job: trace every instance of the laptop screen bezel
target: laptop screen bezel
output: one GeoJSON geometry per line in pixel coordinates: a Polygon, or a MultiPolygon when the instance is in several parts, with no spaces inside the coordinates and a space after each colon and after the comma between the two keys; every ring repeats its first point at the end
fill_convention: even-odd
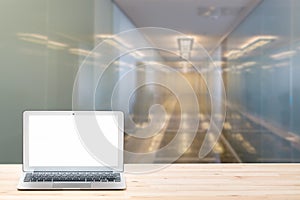
{"type": "Polygon", "coordinates": [[[118,171],[123,172],[124,170],[123,158],[124,138],[124,117],[123,112],[119,111],[24,111],[23,114],[23,171],[81,171],[118,171]],[[41,166],[30,166],[29,163],[29,117],[38,115],[42,116],[57,115],[63,116],[68,115],[73,115],[75,114],[79,114],[102,115],[111,115],[115,116],[118,121],[118,158],[118,162],[117,166],[101,166],[97,167],[91,166],[92,167],[84,166],[85,167],[79,166],[41,166]]]}

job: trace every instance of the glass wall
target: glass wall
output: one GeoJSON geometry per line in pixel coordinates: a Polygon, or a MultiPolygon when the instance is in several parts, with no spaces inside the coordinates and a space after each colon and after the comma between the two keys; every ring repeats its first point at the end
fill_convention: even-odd
{"type": "Polygon", "coordinates": [[[224,134],[233,144],[233,146],[237,148],[243,162],[300,162],[300,129],[298,121],[300,116],[299,103],[300,96],[299,89],[300,83],[298,77],[300,70],[299,64],[300,54],[299,48],[300,44],[300,26],[297,22],[299,15],[300,2],[291,0],[286,1],[274,0],[265,0],[247,18],[236,30],[232,32],[222,45],[224,52],[224,60],[226,64],[224,68],[224,78],[226,82],[227,97],[228,103],[228,113],[227,120],[232,126],[232,130],[224,134]]]}
{"type": "Polygon", "coordinates": [[[97,1],[97,5],[92,1],[70,0],[27,0],[23,1],[15,0],[0,0],[0,22],[1,26],[0,37],[0,95],[0,133],[0,163],[22,163],[22,112],[25,110],[72,110],[72,90],[75,77],[80,64],[84,58],[94,46],[95,39],[94,38],[95,33],[107,32],[112,33],[112,3],[109,1],[97,1]],[[99,28],[95,27],[95,22],[99,22],[99,28]]]}

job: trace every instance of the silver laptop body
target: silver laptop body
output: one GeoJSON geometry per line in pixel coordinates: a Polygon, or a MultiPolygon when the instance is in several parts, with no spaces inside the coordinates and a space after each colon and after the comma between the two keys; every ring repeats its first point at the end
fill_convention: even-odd
{"type": "Polygon", "coordinates": [[[23,114],[23,172],[18,185],[18,190],[50,190],[73,189],[125,189],[126,185],[123,173],[123,157],[124,117],[122,112],[116,111],[25,111],[23,114]]]}

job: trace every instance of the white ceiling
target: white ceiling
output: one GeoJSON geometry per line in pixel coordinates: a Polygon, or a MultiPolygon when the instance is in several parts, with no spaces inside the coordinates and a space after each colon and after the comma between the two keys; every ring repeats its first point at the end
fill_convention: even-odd
{"type": "MultiPolygon", "coordinates": [[[[171,29],[178,31],[193,37],[195,43],[202,45],[207,52],[212,53],[219,47],[224,38],[234,30],[262,0],[113,0],[116,4],[133,23],[137,28],[144,27],[159,27],[171,29]]],[[[179,51],[178,40],[177,42],[178,35],[165,37],[158,34],[156,38],[151,37],[151,43],[164,47],[167,49],[173,49],[173,51],[179,51]]],[[[180,70],[188,69],[182,62],[182,58],[174,54],[168,54],[161,52],[159,52],[166,65],[174,67],[180,70]]],[[[205,59],[206,61],[207,56],[199,56],[204,53],[201,49],[197,51],[193,46],[189,60],[198,65],[206,66],[205,59]]],[[[147,56],[147,51],[143,53],[147,56]]]]}
{"type": "Polygon", "coordinates": [[[261,2],[261,0],[113,0],[118,6],[128,17],[135,25],[137,27],[162,27],[176,30],[195,37],[196,41],[200,43],[209,51],[215,49],[224,36],[228,33],[247,16],[247,14],[261,2]]]}

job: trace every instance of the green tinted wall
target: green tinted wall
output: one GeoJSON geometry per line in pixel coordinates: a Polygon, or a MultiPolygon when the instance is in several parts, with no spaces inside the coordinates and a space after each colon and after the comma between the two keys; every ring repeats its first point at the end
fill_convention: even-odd
{"type": "Polygon", "coordinates": [[[87,51],[93,48],[95,40],[94,35],[100,33],[110,33],[112,28],[112,2],[105,0],[92,0],[88,1],[76,0],[0,0],[0,22],[1,26],[0,37],[0,148],[0,163],[21,163],[22,159],[22,112],[25,110],[68,110],[72,109],[72,93],[73,83],[79,66],[87,51]]]}

